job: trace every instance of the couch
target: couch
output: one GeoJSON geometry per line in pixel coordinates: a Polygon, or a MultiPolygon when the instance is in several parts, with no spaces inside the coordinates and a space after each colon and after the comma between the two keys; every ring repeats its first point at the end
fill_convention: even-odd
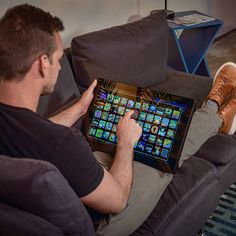
{"type": "MultiPolygon", "coordinates": [[[[94,32],[73,38],[70,49],[65,50],[58,82],[52,95],[41,97],[38,112],[44,116],[50,116],[81,95],[95,77],[101,77],[167,92],[195,99],[200,108],[212,85],[212,79],[205,77],[172,70],[166,65],[168,48],[168,28],[163,11],[135,22],[94,32]]],[[[34,157],[19,158],[0,155],[0,236],[75,235],[94,235],[94,229],[87,211],[73,190],[57,168],[48,162],[34,159],[34,157]]],[[[172,181],[166,189],[150,215],[146,220],[132,235],[150,235],[171,236],[196,235],[216,207],[221,195],[236,179],[236,135],[228,135],[218,134],[206,141],[197,153],[187,160],[175,173],[172,181]]],[[[81,120],[73,126],[78,130],[81,126],[81,120]]]]}

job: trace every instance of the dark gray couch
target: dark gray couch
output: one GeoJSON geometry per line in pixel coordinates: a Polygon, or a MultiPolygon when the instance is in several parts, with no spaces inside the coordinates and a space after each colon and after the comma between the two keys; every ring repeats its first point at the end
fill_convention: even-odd
{"type": "MultiPolygon", "coordinates": [[[[92,33],[74,38],[71,49],[67,50],[62,62],[62,69],[54,93],[41,99],[38,112],[47,116],[55,112],[69,102],[78,97],[91,82],[93,78],[100,76],[107,78],[152,88],[196,99],[200,107],[211,87],[212,79],[175,71],[170,69],[166,70],[168,29],[162,14],[149,16],[140,22],[92,33]]],[[[27,157],[27,159],[20,159],[0,156],[0,236],[20,235],[24,236],[47,235],[94,235],[92,223],[84,206],[56,167],[46,162],[27,157]]],[[[185,162],[180,169],[176,172],[172,181],[164,192],[160,200],[151,214],[143,224],[135,231],[132,235],[158,235],[162,236],[195,235],[217,206],[220,196],[236,178],[236,136],[218,134],[207,141],[195,155],[185,162]]],[[[80,121],[74,127],[80,129],[80,121]]]]}

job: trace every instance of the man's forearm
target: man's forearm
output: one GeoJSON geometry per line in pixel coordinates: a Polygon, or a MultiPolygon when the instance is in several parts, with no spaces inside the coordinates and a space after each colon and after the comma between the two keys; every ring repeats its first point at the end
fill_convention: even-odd
{"type": "Polygon", "coordinates": [[[75,101],[77,102],[74,102],[61,111],[57,114],[49,118],[52,122],[62,125],[70,127],[80,118],[86,113],[87,109],[84,109],[78,100],[75,101]]]}
{"type": "Polygon", "coordinates": [[[123,143],[125,144],[122,144],[118,142],[117,147],[115,158],[111,168],[109,172],[119,183],[123,191],[126,202],[128,199],[131,188],[132,182],[132,172],[133,166],[132,168],[133,158],[133,146],[129,144],[123,143]]]}

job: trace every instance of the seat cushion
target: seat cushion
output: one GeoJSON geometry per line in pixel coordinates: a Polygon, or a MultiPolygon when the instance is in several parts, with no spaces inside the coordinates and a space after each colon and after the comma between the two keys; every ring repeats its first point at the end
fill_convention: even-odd
{"type": "Polygon", "coordinates": [[[0,199],[7,203],[44,219],[56,226],[65,234],[72,235],[94,235],[94,232],[92,224],[87,212],[80,200],[76,195],[67,182],[56,167],[47,162],[30,159],[20,159],[3,156],[0,155],[0,199]]]}
{"type": "Polygon", "coordinates": [[[168,28],[166,18],[164,12],[160,12],[146,17],[138,21],[90,33],[76,37],[72,40],[71,49],[72,59],[76,80],[80,87],[81,91],[88,87],[91,81],[99,77],[106,79],[132,84],[143,87],[147,87],[165,80],[165,75],[167,59],[168,43],[168,28]]]}

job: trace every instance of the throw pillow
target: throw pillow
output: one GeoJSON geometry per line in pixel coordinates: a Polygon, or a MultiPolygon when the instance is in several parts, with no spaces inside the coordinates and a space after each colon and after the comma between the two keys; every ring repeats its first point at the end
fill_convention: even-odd
{"type": "Polygon", "coordinates": [[[142,87],[150,87],[153,85],[164,81],[166,68],[168,47],[168,27],[164,11],[161,11],[146,17],[138,21],[86,34],[81,36],[75,37],[72,41],[71,47],[72,61],[75,73],[76,81],[82,92],[88,87],[93,80],[99,77],[125,83],[131,84],[142,87]]]}

